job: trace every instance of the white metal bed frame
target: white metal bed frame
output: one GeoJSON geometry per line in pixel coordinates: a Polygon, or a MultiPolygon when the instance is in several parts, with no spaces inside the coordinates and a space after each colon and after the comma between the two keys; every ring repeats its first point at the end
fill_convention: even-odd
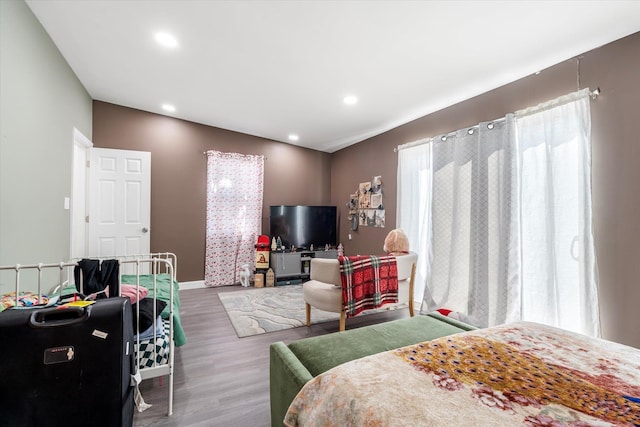
{"type": "MultiPolygon", "coordinates": [[[[136,287],[139,291],[141,274],[147,274],[153,277],[154,300],[156,296],[156,280],[157,274],[166,273],[171,279],[170,287],[169,308],[169,354],[167,363],[157,364],[156,335],[151,339],[153,350],[153,366],[140,368],[140,340],[139,336],[141,332],[139,322],[134,333],[137,337],[135,346],[136,374],[140,373],[140,381],[168,375],[168,417],[173,414],[173,381],[174,359],[174,313],[173,309],[174,293],[174,285],[177,273],[177,258],[175,254],[168,252],[160,252],[158,253],[140,254],[106,257],[88,257],[101,262],[108,259],[115,259],[119,261],[120,268],[119,277],[120,284],[122,284],[122,274],[131,274],[136,276],[136,287]]],[[[53,296],[57,293],[62,297],[64,288],[68,281],[65,277],[73,277],[73,269],[78,265],[79,259],[60,263],[17,264],[8,266],[0,266],[0,271],[14,271],[15,283],[14,287],[15,295],[14,304],[18,306],[20,289],[20,273],[25,270],[37,270],[37,286],[38,302],[43,302],[42,281],[43,271],[48,270],[59,269],[60,283],[49,297],[53,296]]],[[[155,303],[154,312],[153,328],[156,329],[157,317],[160,313],[155,313],[155,303]]],[[[83,285],[81,282],[79,290],[82,294],[83,285]]],[[[139,318],[139,307],[136,318],[139,318]]]]}

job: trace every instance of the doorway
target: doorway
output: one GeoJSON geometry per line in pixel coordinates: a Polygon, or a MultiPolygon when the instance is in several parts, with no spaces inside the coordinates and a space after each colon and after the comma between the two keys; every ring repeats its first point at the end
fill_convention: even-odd
{"type": "Polygon", "coordinates": [[[70,259],[79,259],[87,257],[103,257],[150,253],[150,153],[138,151],[94,148],[93,143],[74,127],[72,157],[72,187],[70,205],[70,259]]]}

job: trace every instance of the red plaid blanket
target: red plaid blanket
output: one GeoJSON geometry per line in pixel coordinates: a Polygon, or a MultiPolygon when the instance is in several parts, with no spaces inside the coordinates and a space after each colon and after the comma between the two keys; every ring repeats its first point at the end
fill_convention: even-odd
{"type": "Polygon", "coordinates": [[[398,284],[396,259],[393,255],[379,256],[369,255],[371,256],[339,256],[343,301],[343,305],[347,318],[352,317],[367,309],[379,308],[386,303],[398,303],[398,284]]]}

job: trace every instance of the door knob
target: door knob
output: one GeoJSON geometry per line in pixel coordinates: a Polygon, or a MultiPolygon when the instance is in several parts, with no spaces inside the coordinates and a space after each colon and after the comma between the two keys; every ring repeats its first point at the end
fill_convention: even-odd
{"type": "Polygon", "coordinates": [[[146,233],[150,230],[146,227],[143,227],[142,230],[143,233],[146,233]]]}

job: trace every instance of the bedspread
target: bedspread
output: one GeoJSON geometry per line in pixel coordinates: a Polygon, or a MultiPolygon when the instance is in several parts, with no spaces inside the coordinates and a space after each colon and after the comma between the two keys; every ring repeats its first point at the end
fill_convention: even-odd
{"type": "Polygon", "coordinates": [[[534,323],[520,322],[513,324],[462,333],[378,354],[344,364],[322,374],[307,383],[292,403],[285,418],[285,425],[422,426],[482,425],[487,426],[521,425],[530,426],[627,426],[640,425],[640,350],[534,323]]]}

